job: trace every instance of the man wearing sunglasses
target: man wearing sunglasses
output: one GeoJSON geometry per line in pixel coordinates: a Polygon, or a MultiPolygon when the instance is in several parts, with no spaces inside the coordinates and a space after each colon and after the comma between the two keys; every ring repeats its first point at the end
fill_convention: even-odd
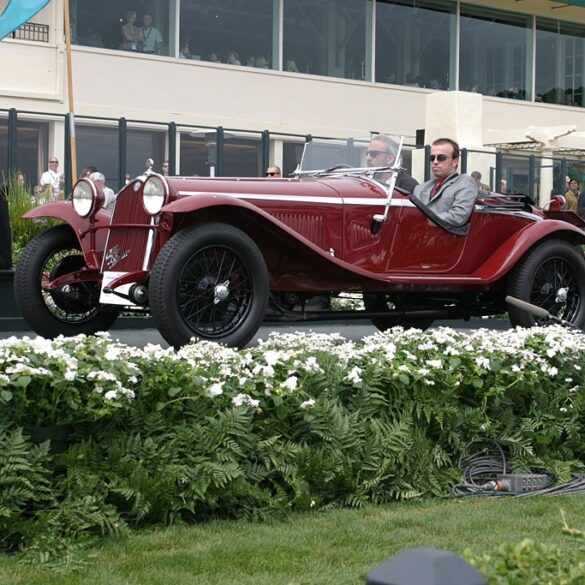
{"type": "Polygon", "coordinates": [[[266,177],[270,179],[281,178],[281,168],[276,165],[270,165],[267,170],[266,173],[266,177]]]}
{"type": "MultiPolygon", "coordinates": [[[[388,135],[378,134],[372,137],[366,154],[366,163],[368,167],[375,167],[392,166],[395,162],[398,146],[388,135]]],[[[405,171],[401,169],[398,173],[396,180],[395,186],[410,194],[419,183],[405,171]]],[[[388,183],[391,176],[390,172],[375,173],[375,178],[381,182],[388,183]]]]}
{"type": "Polygon", "coordinates": [[[430,155],[431,170],[434,178],[419,186],[414,190],[413,197],[421,201],[441,220],[450,226],[460,227],[465,225],[470,217],[478,195],[478,185],[470,175],[457,173],[460,152],[459,145],[455,141],[448,138],[441,138],[434,141],[431,146],[430,155]]]}

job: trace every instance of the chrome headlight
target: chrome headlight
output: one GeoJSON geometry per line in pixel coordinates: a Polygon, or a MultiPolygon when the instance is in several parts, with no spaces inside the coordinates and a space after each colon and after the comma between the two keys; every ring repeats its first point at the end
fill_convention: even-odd
{"type": "Polygon", "coordinates": [[[158,214],[165,203],[168,193],[168,188],[166,183],[162,177],[158,175],[151,175],[144,184],[143,193],[143,205],[148,214],[153,215],[158,214]]]}
{"type": "Polygon", "coordinates": [[[98,211],[103,205],[105,197],[101,188],[88,179],[81,179],[76,184],[73,190],[72,197],[73,206],[77,214],[84,218],[89,216],[98,211]]]}

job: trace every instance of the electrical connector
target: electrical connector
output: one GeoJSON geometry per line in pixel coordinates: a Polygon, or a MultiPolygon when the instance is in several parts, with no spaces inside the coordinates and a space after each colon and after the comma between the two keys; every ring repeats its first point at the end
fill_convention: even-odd
{"type": "Polygon", "coordinates": [[[498,474],[496,484],[499,486],[495,488],[497,491],[501,491],[515,493],[523,493],[536,491],[549,487],[551,480],[547,474],[498,474]]]}

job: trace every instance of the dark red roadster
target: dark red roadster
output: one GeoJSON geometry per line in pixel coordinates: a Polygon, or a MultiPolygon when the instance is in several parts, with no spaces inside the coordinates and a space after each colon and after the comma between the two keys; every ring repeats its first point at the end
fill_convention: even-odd
{"type": "Polygon", "coordinates": [[[507,312],[513,325],[531,326],[538,322],[537,316],[505,302],[507,295],[529,302],[582,329],[585,324],[585,271],[583,222],[573,212],[561,211],[562,198],[556,196],[547,210],[538,210],[526,196],[509,196],[481,192],[468,225],[456,231],[443,224],[425,205],[376,178],[382,170],[398,173],[398,165],[389,170],[365,167],[365,143],[351,141],[341,144],[308,143],[299,169],[293,178],[264,179],[165,177],[156,174],[138,177],[118,193],[112,214],[103,210],[104,195],[99,186],[84,178],[74,186],[71,201],[47,203],[25,214],[25,218],[55,217],[63,222],[31,240],[22,255],[15,273],[15,293],[24,318],[36,333],[48,337],[109,330],[121,311],[148,310],[165,340],[177,348],[194,337],[242,347],[251,339],[265,319],[281,320],[370,319],[380,330],[395,326],[426,328],[436,319],[459,319],[507,312]],[[327,302],[317,304],[314,299],[329,299],[347,291],[363,294],[364,310],[338,312],[330,310],[327,302]]]}

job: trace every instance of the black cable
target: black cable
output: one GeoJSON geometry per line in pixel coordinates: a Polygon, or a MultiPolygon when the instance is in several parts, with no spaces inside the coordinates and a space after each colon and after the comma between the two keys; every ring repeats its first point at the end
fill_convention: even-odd
{"type": "Polygon", "coordinates": [[[511,491],[511,481],[500,476],[505,475],[513,475],[508,473],[505,454],[501,446],[495,441],[491,439],[478,439],[467,445],[466,450],[477,443],[485,443],[480,449],[471,454],[464,452],[460,455],[458,467],[464,481],[454,485],[452,491],[454,495],[459,496],[479,495],[486,496],[500,496],[505,495],[517,497],[525,497],[535,495],[562,495],[585,492],[585,474],[573,474],[572,479],[564,484],[554,485],[555,475],[545,471],[540,474],[548,476],[548,485],[542,488],[528,491],[516,492],[511,491]]]}

